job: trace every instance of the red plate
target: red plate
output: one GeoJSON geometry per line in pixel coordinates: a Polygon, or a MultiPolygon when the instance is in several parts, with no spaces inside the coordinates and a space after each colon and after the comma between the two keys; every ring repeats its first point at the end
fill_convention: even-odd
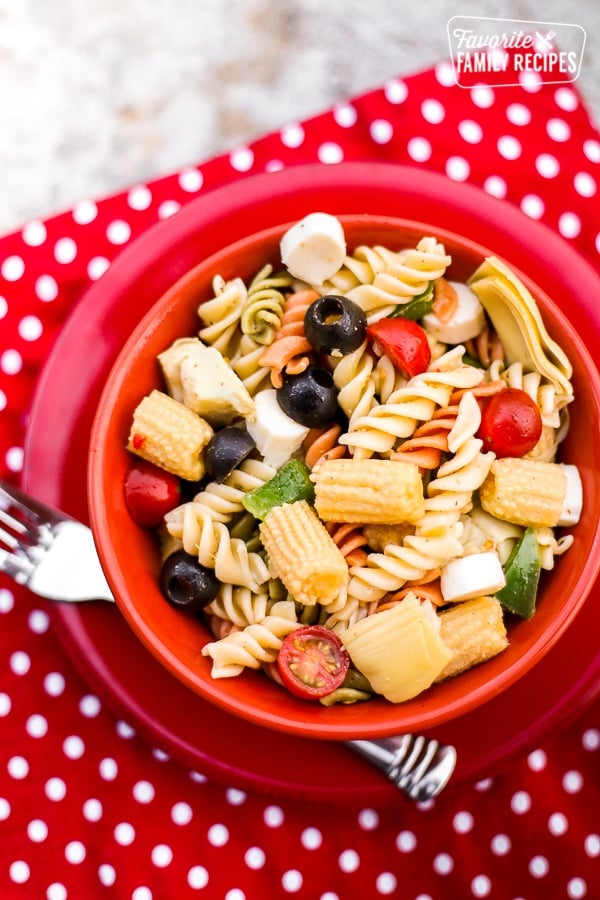
{"type": "MultiPolygon", "coordinates": [[[[120,255],[105,275],[91,287],[68,320],[41,375],[30,419],[23,475],[24,488],[73,515],[87,521],[85,490],[89,431],[103,383],[120,348],[138,320],[180,275],[223,245],[258,230],[290,221],[318,209],[337,214],[359,212],[412,217],[442,228],[448,225],[448,204],[452,207],[452,229],[495,249],[552,295],[553,272],[561,270],[563,282],[577,286],[598,280],[589,265],[561,238],[506,204],[475,189],[418,169],[384,164],[355,163],[336,166],[304,166],[246,179],[193,200],[172,218],[151,228],[120,255]]],[[[269,731],[231,716],[202,700],[168,673],[148,653],[111,604],[92,604],[53,606],[55,627],[76,664],[105,701],[152,741],[183,762],[236,785],[348,804],[394,802],[396,790],[363,760],[336,742],[303,739],[269,731]]],[[[509,756],[540,743],[551,730],[566,724],[588,704],[600,691],[600,655],[596,638],[595,589],[569,631],[525,679],[482,708],[436,730],[435,738],[456,745],[459,757],[455,781],[490,776],[509,756]]],[[[600,314],[591,307],[569,311],[569,317],[597,358],[600,347],[600,314]]]]}

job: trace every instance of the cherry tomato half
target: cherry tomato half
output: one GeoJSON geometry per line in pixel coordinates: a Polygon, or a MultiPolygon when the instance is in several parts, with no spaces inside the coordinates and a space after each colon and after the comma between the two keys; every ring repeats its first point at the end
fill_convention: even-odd
{"type": "Polygon", "coordinates": [[[167,512],[177,506],[180,500],[180,482],[176,476],[142,459],[133,463],[127,473],[124,486],[125,500],[129,512],[136,524],[148,528],[157,527],[167,512]]]}
{"type": "Polygon", "coordinates": [[[530,451],[538,441],[542,432],[541,414],[536,403],[525,391],[515,388],[508,388],[490,397],[483,406],[481,422],[477,435],[484,442],[484,449],[493,451],[497,457],[521,457],[530,451]]]}
{"type": "Polygon", "coordinates": [[[324,626],[311,625],[301,627],[291,633],[284,638],[277,660],[278,669],[283,683],[292,694],[306,699],[317,699],[327,695],[341,685],[349,668],[350,658],[338,635],[324,626]]]}
{"type": "Polygon", "coordinates": [[[383,318],[369,325],[367,329],[367,333],[372,342],[376,353],[382,353],[389,357],[395,367],[408,377],[412,377],[427,370],[431,360],[431,353],[426,333],[418,323],[412,320],[400,318],[383,318]]]}

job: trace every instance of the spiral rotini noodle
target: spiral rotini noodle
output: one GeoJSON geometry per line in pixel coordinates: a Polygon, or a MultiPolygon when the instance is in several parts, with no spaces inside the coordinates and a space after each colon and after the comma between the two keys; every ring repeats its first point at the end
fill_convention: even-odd
{"type": "Polygon", "coordinates": [[[271,368],[271,380],[274,387],[281,387],[283,380],[283,370],[290,374],[298,374],[305,370],[310,361],[310,355],[313,349],[304,334],[304,317],[309,306],[319,295],[311,289],[304,289],[296,292],[286,298],[279,326],[272,343],[260,358],[260,365],[271,368]]]}
{"type": "Polygon", "coordinates": [[[266,265],[253,279],[247,288],[247,295],[241,310],[240,325],[242,332],[253,338],[258,344],[267,345],[272,343],[279,328],[286,296],[279,288],[289,288],[292,283],[292,277],[286,273],[278,275],[272,275],[273,269],[272,265],[266,265]]]}
{"type": "Polygon", "coordinates": [[[237,628],[242,629],[248,625],[262,621],[268,614],[274,602],[265,586],[261,586],[258,591],[253,591],[246,586],[236,586],[225,582],[220,587],[216,598],[204,609],[204,613],[232,622],[237,628]]]}
{"type": "Polygon", "coordinates": [[[212,285],[215,296],[211,299],[202,303],[198,308],[198,315],[204,326],[197,334],[204,343],[214,346],[226,357],[231,357],[231,345],[235,340],[243,306],[247,296],[247,290],[242,278],[236,278],[227,282],[220,276],[215,276],[212,285]]]}

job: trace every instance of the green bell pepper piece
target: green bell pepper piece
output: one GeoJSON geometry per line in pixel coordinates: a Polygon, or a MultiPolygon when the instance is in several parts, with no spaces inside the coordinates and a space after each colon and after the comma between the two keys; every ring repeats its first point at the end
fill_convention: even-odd
{"type": "Polygon", "coordinates": [[[294,502],[304,499],[310,503],[314,502],[314,486],[310,479],[310,470],[306,464],[298,460],[292,459],[282,467],[270,481],[246,493],[242,501],[244,508],[259,520],[264,520],[266,516],[272,507],[294,502]]]}
{"type": "Polygon", "coordinates": [[[506,582],[506,586],[494,594],[506,610],[528,620],[534,615],[536,608],[537,591],[541,570],[540,554],[535,532],[532,528],[527,528],[519,541],[513,549],[504,567],[506,582]]]}
{"type": "Polygon", "coordinates": [[[432,280],[424,291],[407,302],[402,304],[398,304],[395,310],[389,314],[389,318],[393,318],[400,317],[416,321],[422,318],[427,314],[431,312],[434,298],[434,283],[432,280]]]}

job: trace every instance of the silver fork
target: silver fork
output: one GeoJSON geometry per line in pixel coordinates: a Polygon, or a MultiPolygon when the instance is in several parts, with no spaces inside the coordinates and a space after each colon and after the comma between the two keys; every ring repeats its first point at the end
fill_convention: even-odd
{"type": "MultiPolygon", "coordinates": [[[[0,571],[41,597],[55,601],[77,602],[91,600],[115,601],[101,567],[90,528],[0,480],[0,571]]],[[[345,744],[384,772],[388,779],[411,799],[421,802],[434,798],[446,787],[455,769],[457,755],[454,747],[420,735],[404,734],[378,740],[349,740],[345,744]]]]}

